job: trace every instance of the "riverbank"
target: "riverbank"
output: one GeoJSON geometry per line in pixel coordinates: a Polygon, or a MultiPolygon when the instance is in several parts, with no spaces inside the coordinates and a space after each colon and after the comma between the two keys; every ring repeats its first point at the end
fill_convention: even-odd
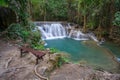
{"type": "MultiPolygon", "coordinates": [[[[20,51],[18,47],[19,47],[17,43],[19,41],[6,41],[5,39],[1,38],[0,41],[0,80],[43,80],[36,76],[36,75],[34,71],[35,67],[35,59],[34,55],[30,54],[25,56],[26,57],[20,58],[20,51]]],[[[68,63],[61,66],[61,67],[54,70],[48,74],[46,73],[45,75],[45,68],[48,66],[46,62],[46,58],[44,56],[44,60],[39,62],[37,70],[37,72],[43,76],[47,77],[51,80],[120,80],[120,74],[113,74],[106,71],[100,71],[92,69],[92,67],[89,67],[85,65],[79,64],[68,63]]]]}

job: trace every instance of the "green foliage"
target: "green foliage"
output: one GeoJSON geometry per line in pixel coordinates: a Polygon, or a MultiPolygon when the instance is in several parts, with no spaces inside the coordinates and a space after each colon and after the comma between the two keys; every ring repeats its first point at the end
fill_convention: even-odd
{"type": "Polygon", "coordinates": [[[23,40],[23,42],[27,42],[28,39],[30,39],[30,33],[32,32],[28,31],[19,24],[11,24],[8,28],[8,33],[7,34],[9,38],[14,39],[18,39],[18,38],[23,40]]]}
{"type": "Polygon", "coordinates": [[[113,40],[119,44],[120,42],[120,11],[117,11],[115,14],[115,18],[113,22],[113,25],[115,25],[113,29],[112,30],[112,34],[109,36],[113,39],[115,39],[113,40]]]}
{"type": "Polygon", "coordinates": [[[57,66],[60,67],[64,62],[63,58],[61,57],[59,57],[57,66]]]}
{"type": "MultiPolygon", "coordinates": [[[[1,0],[0,3],[0,5],[7,6],[13,10],[15,11],[16,15],[18,20],[17,21],[20,25],[22,27],[18,27],[21,29],[19,30],[10,29],[14,31],[13,33],[12,31],[10,31],[10,35],[14,34],[14,32],[15,32],[14,38],[16,38],[19,34],[19,37],[23,39],[25,41],[26,41],[30,38],[29,34],[30,35],[33,37],[28,41],[32,43],[32,44],[36,44],[39,42],[40,36],[39,34],[38,36],[38,32],[27,31],[29,30],[33,30],[33,28],[31,26],[31,22],[29,22],[30,16],[29,14],[31,13],[33,18],[33,20],[67,20],[78,23],[79,24],[83,25],[83,23],[85,23],[84,25],[86,28],[84,29],[90,30],[88,29],[96,30],[100,24],[101,28],[109,29],[105,31],[111,32],[109,31],[110,29],[113,25],[112,24],[112,20],[113,22],[113,24],[119,27],[120,25],[120,4],[120,0],[1,0]],[[116,12],[114,21],[113,21],[113,16],[115,12],[116,12]],[[84,20],[83,18],[84,15],[84,20]],[[24,28],[25,27],[27,28],[24,28]],[[20,31],[21,30],[23,31],[20,31]]],[[[119,32],[119,28],[117,32],[118,34],[119,32]]],[[[100,33],[102,34],[106,34],[102,32],[100,33]]],[[[15,26],[20,26],[18,25],[17,25],[15,26]]],[[[19,28],[17,27],[16,27],[17,29],[19,28]]],[[[110,34],[110,33],[106,33],[108,34],[110,34]]]]}
{"type": "Polygon", "coordinates": [[[2,6],[7,7],[8,5],[5,0],[0,0],[0,6],[2,6]]]}
{"type": "Polygon", "coordinates": [[[13,38],[11,39],[15,39],[23,36],[21,36],[23,30],[23,26],[22,28],[20,24],[11,24],[8,28],[8,37],[13,38]]]}
{"type": "Polygon", "coordinates": [[[94,29],[95,23],[96,22],[92,21],[88,23],[86,24],[88,25],[86,25],[88,29],[94,29]]]}
{"type": "Polygon", "coordinates": [[[119,11],[115,13],[115,21],[114,19],[113,24],[120,27],[120,11],[119,11]]]}
{"type": "Polygon", "coordinates": [[[33,44],[38,44],[41,38],[40,32],[37,30],[36,31],[32,31],[31,34],[32,45],[33,44]]]}
{"type": "Polygon", "coordinates": [[[62,56],[61,59],[62,59],[62,63],[67,63],[71,61],[66,57],[62,56]]]}
{"type": "Polygon", "coordinates": [[[45,20],[52,20],[53,17],[55,20],[60,20],[62,18],[63,19],[67,18],[67,4],[66,0],[31,0],[32,4],[32,6],[33,10],[32,8],[33,19],[38,20],[42,20],[40,19],[45,20]]]}
{"type": "Polygon", "coordinates": [[[41,36],[40,33],[38,30],[34,31],[28,30],[20,25],[21,24],[11,24],[8,28],[8,33],[7,34],[9,38],[14,39],[22,39],[23,42],[28,43],[32,45],[37,49],[37,48],[42,49],[44,48],[40,45],[38,45],[40,42],[41,37],[40,39],[41,36]]]}
{"type": "Polygon", "coordinates": [[[58,62],[57,66],[58,64],[58,68],[59,67],[65,63],[69,63],[71,61],[68,59],[69,58],[64,55],[60,55],[58,62]]]}
{"type": "Polygon", "coordinates": [[[30,31],[28,31],[25,29],[24,28],[22,32],[21,30],[20,36],[23,40],[24,42],[28,42],[27,41],[30,37],[30,31]]]}
{"type": "Polygon", "coordinates": [[[29,29],[29,25],[28,27],[29,23],[29,0],[6,0],[7,4],[8,2],[9,8],[10,8],[15,12],[19,22],[20,22],[21,25],[29,29]]]}
{"type": "Polygon", "coordinates": [[[33,44],[32,47],[37,50],[45,50],[45,49],[44,45],[40,44],[33,44]]]}
{"type": "Polygon", "coordinates": [[[30,43],[32,48],[39,50],[45,50],[44,44],[42,40],[41,39],[40,31],[38,30],[34,30],[36,31],[32,31],[31,34],[31,39],[30,37],[31,42],[30,43]]]}
{"type": "Polygon", "coordinates": [[[53,17],[62,18],[60,17],[64,18],[67,17],[67,10],[66,3],[67,5],[66,0],[49,0],[47,10],[48,10],[52,13],[49,14],[53,17]]]}
{"type": "Polygon", "coordinates": [[[12,39],[23,39],[21,40],[25,43],[28,43],[32,45],[34,45],[35,48],[39,48],[42,49],[44,48],[40,45],[36,45],[40,43],[41,36],[39,31],[38,30],[34,31],[33,30],[35,26],[34,25],[31,21],[30,23],[30,18],[29,13],[30,15],[29,11],[30,13],[30,1],[28,0],[6,0],[4,1],[8,4],[9,8],[10,8],[15,12],[17,19],[17,23],[15,24],[11,24],[8,29],[8,37],[12,39]]]}
{"type": "Polygon", "coordinates": [[[44,9],[42,7],[43,3],[44,5],[43,0],[31,0],[32,8],[32,19],[34,19],[39,20],[40,16],[44,14],[43,11],[44,13],[44,9]]]}
{"type": "Polygon", "coordinates": [[[60,51],[55,48],[50,48],[50,53],[52,54],[57,52],[60,51]]]}
{"type": "Polygon", "coordinates": [[[120,9],[120,0],[115,0],[115,6],[118,12],[120,9]]]}
{"type": "Polygon", "coordinates": [[[57,55],[54,62],[53,61],[53,65],[55,65],[55,69],[57,67],[60,67],[63,63],[64,65],[65,61],[62,55],[61,54],[57,54],[57,55]]]}
{"type": "Polygon", "coordinates": [[[34,31],[31,31],[31,32],[28,39],[30,40],[28,40],[29,42],[27,43],[30,43],[32,48],[39,50],[44,50],[45,48],[44,49],[44,44],[41,43],[41,38],[40,31],[38,30],[34,31]]]}

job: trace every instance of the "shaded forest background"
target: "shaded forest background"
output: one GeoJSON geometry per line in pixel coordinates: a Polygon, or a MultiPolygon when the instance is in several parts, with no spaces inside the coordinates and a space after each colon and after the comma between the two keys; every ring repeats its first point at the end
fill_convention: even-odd
{"type": "Polygon", "coordinates": [[[103,37],[104,37],[118,43],[120,42],[120,0],[1,0],[0,3],[0,27],[1,31],[5,30],[10,24],[14,22],[27,30],[24,31],[32,29],[32,21],[65,21],[72,22],[78,24],[80,25],[78,26],[82,26],[83,32],[86,32],[91,31],[95,33],[99,40],[100,39],[103,37]]]}

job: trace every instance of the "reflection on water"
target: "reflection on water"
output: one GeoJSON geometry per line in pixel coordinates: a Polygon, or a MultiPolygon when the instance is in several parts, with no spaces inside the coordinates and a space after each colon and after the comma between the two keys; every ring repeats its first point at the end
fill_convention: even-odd
{"type": "Polygon", "coordinates": [[[98,46],[95,42],[91,41],[76,41],[72,39],[68,38],[64,38],[66,39],[60,39],[50,40],[46,40],[46,43],[49,44],[45,47],[49,47],[56,48],[62,51],[68,52],[71,56],[71,58],[70,58],[72,62],[83,62],[89,64],[87,65],[92,65],[93,67],[97,67],[95,66],[102,68],[106,70],[111,71],[113,72],[118,70],[118,66],[119,66],[117,62],[112,59],[114,57],[110,55],[112,54],[109,54],[109,51],[108,51],[102,47],[98,46]]]}
{"type": "Polygon", "coordinates": [[[120,58],[120,46],[119,46],[116,44],[109,42],[104,42],[106,43],[102,44],[102,46],[112,51],[114,55],[118,58],[120,58]]]}

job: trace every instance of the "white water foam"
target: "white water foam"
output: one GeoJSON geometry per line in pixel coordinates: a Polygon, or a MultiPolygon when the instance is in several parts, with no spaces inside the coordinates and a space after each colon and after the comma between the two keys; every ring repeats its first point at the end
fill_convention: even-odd
{"type": "Polygon", "coordinates": [[[44,24],[46,23],[43,24],[39,26],[37,25],[38,28],[41,32],[43,41],[44,40],[58,39],[61,38],[59,39],[67,37],[70,38],[77,40],[89,40],[90,38],[97,42],[98,42],[97,38],[93,35],[95,34],[90,33],[86,34],[83,33],[79,30],[72,29],[70,25],[68,23],[68,26],[63,26],[63,25],[59,23],[55,23],[47,24],[48,23],[44,24]]]}
{"type": "Polygon", "coordinates": [[[52,24],[50,25],[46,24],[41,26],[37,26],[40,31],[41,31],[42,35],[42,39],[45,40],[52,39],[63,38],[67,36],[66,30],[65,29],[62,25],[57,23],[58,24],[52,24]]]}

